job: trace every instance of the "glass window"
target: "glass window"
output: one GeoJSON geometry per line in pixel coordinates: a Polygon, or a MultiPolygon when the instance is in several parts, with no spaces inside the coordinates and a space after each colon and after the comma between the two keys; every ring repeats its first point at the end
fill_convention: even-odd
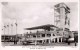
{"type": "Polygon", "coordinates": [[[35,37],[37,36],[33,35],[34,38],[37,38],[35,37]]]}
{"type": "Polygon", "coordinates": [[[55,34],[52,35],[55,36],[55,34]]]}
{"type": "Polygon", "coordinates": [[[37,35],[37,37],[40,37],[40,35],[37,35]]]}
{"type": "Polygon", "coordinates": [[[47,37],[50,37],[51,35],[52,34],[47,34],[47,37]]]}
{"type": "Polygon", "coordinates": [[[45,37],[45,34],[42,34],[42,37],[45,37]]]}
{"type": "Polygon", "coordinates": [[[58,31],[57,33],[59,33],[58,31]]]}

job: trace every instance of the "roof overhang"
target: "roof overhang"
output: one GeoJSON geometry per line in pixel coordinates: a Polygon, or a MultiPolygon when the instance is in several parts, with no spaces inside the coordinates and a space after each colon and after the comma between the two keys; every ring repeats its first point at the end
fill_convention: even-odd
{"type": "Polygon", "coordinates": [[[59,28],[55,26],[50,24],[46,24],[48,25],[43,25],[34,27],[28,28],[23,28],[26,30],[30,30],[41,29],[47,30],[48,29],[53,29],[51,27],[59,28]]]}

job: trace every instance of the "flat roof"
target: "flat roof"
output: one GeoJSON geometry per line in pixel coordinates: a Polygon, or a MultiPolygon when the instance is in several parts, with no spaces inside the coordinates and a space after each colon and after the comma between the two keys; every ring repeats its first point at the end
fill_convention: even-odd
{"type": "Polygon", "coordinates": [[[37,26],[29,28],[23,28],[26,30],[32,30],[39,29],[43,29],[47,30],[48,29],[53,29],[51,27],[59,28],[55,26],[50,24],[45,25],[37,26]]]}

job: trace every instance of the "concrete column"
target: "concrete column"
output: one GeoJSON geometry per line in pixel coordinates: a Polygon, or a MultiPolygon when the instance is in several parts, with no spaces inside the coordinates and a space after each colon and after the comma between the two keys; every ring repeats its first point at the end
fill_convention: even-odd
{"type": "Polygon", "coordinates": [[[51,41],[49,38],[49,43],[50,45],[51,41]]]}
{"type": "Polygon", "coordinates": [[[55,44],[55,38],[53,39],[54,41],[55,44]]]}
{"type": "Polygon", "coordinates": [[[40,33],[40,39],[42,37],[40,33]]]}
{"type": "Polygon", "coordinates": [[[45,37],[47,37],[47,34],[45,34],[45,37]]]}
{"type": "Polygon", "coordinates": [[[45,42],[46,44],[46,39],[45,42]]]}
{"type": "Polygon", "coordinates": [[[59,43],[59,38],[57,38],[57,42],[59,43]]]}
{"type": "Polygon", "coordinates": [[[42,45],[44,42],[44,40],[42,40],[42,45]]]}
{"type": "Polygon", "coordinates": [[[46,39],[45,42],[46,44],[46,39]]]}
{"type": "Polygon", "coordinates": [[[51,33],[51,37],[53,37],[53,33],[51,33]]]}
{"type": "Polygon", "coordinates": [[[45,40],[43,40],[43,45],[45,42],[45,40]]]}
{"type": "Polygon", "coordinates": [[[62,39],[61,37],[61,41],[62,43],[62,39]]]}
{"type": "MultiPolygon", "coordinates": [[[[35,45],[37,45],[37,41],[36,39],[35,41],[35,45]]],[[[36,38],[37,40],[37,35],[36,34],[36,38]]]]}
{"type": "Polygon", "coordinates": [[[51,33],[51,42],[52,44],[53,34],[53,33],[51,33]]]}
{"type": "Polygon", "coordinates": [[[35,46],[37,44],[37,40],[35,40],[35,46]]]}
{"type": "Polygon", "coordinates": [[[52,40],[51,38],[51,42],[52,44],[52,40]]]}

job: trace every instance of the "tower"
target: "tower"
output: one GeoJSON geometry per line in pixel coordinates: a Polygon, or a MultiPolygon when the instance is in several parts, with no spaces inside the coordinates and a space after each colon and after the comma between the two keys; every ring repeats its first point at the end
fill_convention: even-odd
{"type": "Polygon", "coordinates": [[[65,29],[69,29],[70,25],[70,17],[67,15],[70,13],[70,9],[67,5],[63,3],[60,3],[54,6],[54,25],[55,25],[63,30],[65,29]]]}

